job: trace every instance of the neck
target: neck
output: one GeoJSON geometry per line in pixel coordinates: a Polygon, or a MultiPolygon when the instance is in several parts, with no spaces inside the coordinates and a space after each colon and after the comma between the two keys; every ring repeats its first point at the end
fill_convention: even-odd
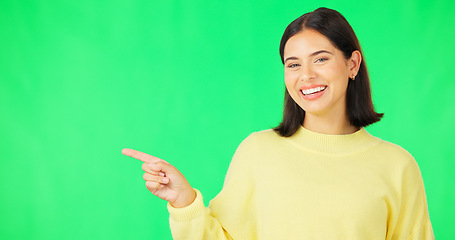
{"type": "Polygon", "coordinates": [[[359,130],[359,128],[351,125],[347,117],[341,118],[333,116],[333,117],[322,116],[310,114],[306,114],[304,119],[303,126],[304,128],[314,132],[325,134],[336,135],[340,135],[351,134],[359,130]]]}

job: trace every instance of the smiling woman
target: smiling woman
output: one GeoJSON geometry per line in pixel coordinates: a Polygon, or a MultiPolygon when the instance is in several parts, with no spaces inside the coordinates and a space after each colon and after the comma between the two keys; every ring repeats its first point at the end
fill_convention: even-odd
{"type": "Polygon", "coordinates": [[[285,61],[285,78],[286,88],[295,103],[301,107],[305,112],[305,117],[303,122],[303,126],[308,129],[312,129],[322,133],[334,133],[345,134],[352,133],[358,130],[358,127],[351,125],[346,113],[346,92],[350,76],[356,76],[361,60],[361,56],[358,50],[354,51],[350,59],[345,59],[342,52],[333,46],[329,40],[321,34],[313,30],[305,30],[290,38],[287,43],[284,51],[285,61]],[[332,121],[330,123],[318,121],[321,119],[327,119],[332,121]],[[350,129],[345,129],[347,125],[350,129]]]}
{"type": "Polygon", "coordinates": [[[312,128],[317,128],[322,133],[350,133],[361,127],[365,127],[380,120],[383,115],[375,112],[372,103],[369,77],[365,61],[362,56],[362,51],[358,40],[352,28],[342,15],[326,8],[321,8],[313,12],[306,13],[289,24],[282,37],[280,45],[280,55],[285,68],[285,81],[286,85],[284,114],[282,123],[274,129],[281,135],[288,137],[295,133],[304,121],[303,127],[307,127],[313,122],[321,123],[312,128]],[[319,105],[330,97],[339,105],[337,107],[323,113],[333,115],[322,119],[339,119],[340,115],[344,122],[334,123],[324,123],[320,122],[322,112],[305,117],[311,109],[311,105],[319,105]],[[302,101],[297,97],[300,93],[295,93],[295,88],[288,86],[293,82],[298,85],[302,85],[298,92],[302,90],[302,96],[309,108],[304,107],[302,101]],[[337,85],[337,89],[331,89],[326,85],[317,86],[319,81],[328,81],[332,79],[331,83],[337,85]],[[313,87],[321,87],[317,93],[310,94],[313,87]],[[342,131],[340,124],[348,127],[347,131],[342,131]],[[320,101],[312,101],[324,96],[320,101]],[[308,120],[316,117],[315,121],[308,120]],[[338,91],[339,95],[333,95],[338,91]],[[349,77],[353,81],[348,81],[349,77]],[[331,129],[327,129],[330,125],[331,129]]]}
{"type": "Polygon", "coordinates": [[[130,149],[123,149],[123,154],[142,160],[146,186],[155,195],[168,202],[171,229],[174,239],[348,239],[353,240],[376,239],[398,240],[402,239],[425,240],[434,239],[423,182],[419,168],[413,157],[403,148],[370,135],[363,127],[378,121],[383,116],[374,111],[370,93],[369,77],[358,41],[352,29],[344,17],[335,10],[319,8],[298,18],[286,28],[281,41],[280,52],[285,71],[285,109],[282,123],[276,128],[253,133],[240,144],[231,162],[222,191],[205,208],[201,192],[191,186],[182,174],[173,166],[164,160],[130,149]]]}

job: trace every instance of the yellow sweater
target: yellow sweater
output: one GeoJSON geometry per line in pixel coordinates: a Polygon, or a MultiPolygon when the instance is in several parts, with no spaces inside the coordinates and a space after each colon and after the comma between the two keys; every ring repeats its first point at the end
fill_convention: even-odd
{"type": "Polygon", "coordinates": [[[419,168],[413,157],[405,150],[398,146],[372,136],[364,129],[348,135],[330,135],[315,133],[302,127],[292,136],[287,138],[277,135],[272,129],[253,133],[240,144],[231,162],[222,191],[210,203],[208,208],[204,206],[201,193],[195,189],[198,195],[192,204],[184,208],[174,208],[168,203],[171,230],[174,239],[221,239],[248,240],[259,239],[264,240],[297,239],[334,240],[338,239],[355,240],[421,240],[434,239],[423,182],[419,168]]]}

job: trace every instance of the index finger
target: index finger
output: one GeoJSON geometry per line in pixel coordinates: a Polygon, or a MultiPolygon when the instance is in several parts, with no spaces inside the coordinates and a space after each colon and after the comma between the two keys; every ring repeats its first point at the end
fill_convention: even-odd
{"type": "Polygon", "coordinates": [[[122,150],[122,154],[135,158],[143,162],[151,162],[149,163],[160,161],[167,162],[161,159],[151,155],[132,149],[126,148],[125,148],[123,149],[122,150]]]}

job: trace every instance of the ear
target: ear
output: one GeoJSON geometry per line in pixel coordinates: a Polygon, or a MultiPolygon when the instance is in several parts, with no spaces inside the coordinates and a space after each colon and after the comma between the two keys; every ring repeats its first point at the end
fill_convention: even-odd
{"type": "Polygon", "coordinates": [[[362,56],[360,52],[361,51],[356,50],[352,52],[351,57],[348,61],[349,70],[350,74],[349,77],[352,79],[354,79],[358,72],[362,61],[362,56]]]}

